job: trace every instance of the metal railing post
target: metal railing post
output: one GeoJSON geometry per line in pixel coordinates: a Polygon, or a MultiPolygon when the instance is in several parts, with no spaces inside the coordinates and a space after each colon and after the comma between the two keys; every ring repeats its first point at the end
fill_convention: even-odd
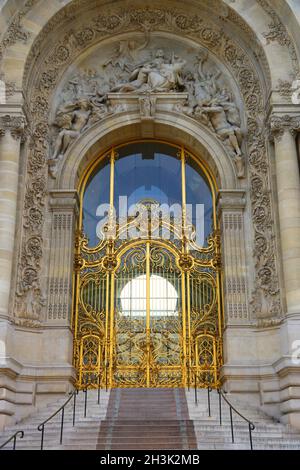
{"type": "Polygon", "coordinates": [[[249,433],[250,445],[250,449],[253,450],[252,432],[252,430],[256,429],[255,428],[252,423],[248,423],[249,429],[249,433]]]}
{"type": "Polygon", "coordinates": [[[219,400],[219,421],[221,427],[222,424],[222,399],[220,390],[218,388],[219,400]]]}
{"type": "Polygon", "coordinates": [[[43,450],[44,440],[44,424],[42,425],[42,429],[41,433],[42,431],[41,438],[41,450],[43,450]]]}
{"type": "Polygon", "coordinates": [[[63,406],[62,411],[61,424],[60,439],[60,444],[62,444],[63,436],[64,419],[64,408],[63,406]]]}
{"type": "Polygon", "coordinates": [[[194,379],[195,385],[195,404],[198,405],[198,401],[197,388],[197,375],[195,372],[194,376],[195,380],[194,379]]]}
{"type": "Polygon", "coordinates": [[[100,405],[100,395],[101,383],[101,379],[100,374],[99,372],[98,381],[98,405],[100,405]]]}
{"type": "Polygon", "coordinates": [[[84,417],[88,416],[87,415],[87,399],[88,389],[85,389],[83,392],[85,393],[85,397],[84,410],[84,417]]]}
{"type": "Polygon", "coordinates": [[[105,377],[105,381],[106,393],[108,390],[108,372],[107,374],[109,364],[107,361],[105,365],[106,369],[105,377]]]}
{"type": "Polygon", "coordinates": [[[211,406],[210,397],[211,389],[212,388],[208,387],[208,409],[209,417],[211,417],[211,406]]]}
{"type": "Polygon", "coordinates": [[[77,393],[74,393],[73,408],[73,428],[75,424],[76,410],[76,397],[77,393]]]}
{"type": "Polygon", "coordinates": [[[230,405],[230,415],[231,429],[232,443],[234,443],[234,437],[233,422],[232,412],[232,408],[230,405]]]}

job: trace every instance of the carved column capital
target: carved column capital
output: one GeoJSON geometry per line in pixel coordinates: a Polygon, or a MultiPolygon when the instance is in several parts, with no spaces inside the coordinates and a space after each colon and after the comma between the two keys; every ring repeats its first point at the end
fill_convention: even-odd
{"type": "Polygon", "coordinates": [[[283,136],[286,132],[290,132],[294,136],[300,129],[300,116],[282,115],[284,116],[271,115],[269,123],[270,137],[279,141],[280,141],[283,136]]]}
{"type": "Polygon", "coordinates": [[[9,114],[0,116],[0,137],[5,135],[6,132],[9,131],[12,137],[16,140],[17,140],[21,139],[24,133],[25,123],[25,117],[20,115],[7,115],[9,114]]]}

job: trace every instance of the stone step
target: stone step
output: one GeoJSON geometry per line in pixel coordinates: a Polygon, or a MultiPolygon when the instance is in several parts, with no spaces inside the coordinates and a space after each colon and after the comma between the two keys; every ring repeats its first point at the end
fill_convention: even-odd
{"type": "MultiPolygon", "coordinates": [[[[145,450],[220,449],[250,449],[248,424],[239,416],[233,413],[235,443],[231,442],[231,433],[229,407],[222,401],[222,427],[219,423],[219,397],[215,392],[211,393],[211,407],[212,417],[208,417],[207,390],[198,390],[198,406],[194,402],[193,391],[186,392],[182,389],[121,389],[106,393],[101,390],[99,406],[97,402],[98,390],[88,391],[87,415],[84,419],[84,395],[82,391],[76,398],[76,422],[74,428],[72,424],[73,416],[73,399],[65,408],[63,444],[59,445],[61,412],[45,425],[44,449],[78,450],[76,449],[135,450],[140,449],[145,450]]],[[[260,410],[242,403],[239,409],[236,399],[228,394],[227,398],[244,416],[253,421],[256,427],[252,434],[254,449],[300,449],[300,432],[275,421],[260,410]]],[[[64,398],[47,405],[19,423],[6,429],[0,436],[0,442],[3,442],[15,432],[21,429],[25,431],[24,440],[17,440],[17,449],[40,449],[41,432],[36,429],[38,425],[56,411],[67,400],[64,398]]]]}

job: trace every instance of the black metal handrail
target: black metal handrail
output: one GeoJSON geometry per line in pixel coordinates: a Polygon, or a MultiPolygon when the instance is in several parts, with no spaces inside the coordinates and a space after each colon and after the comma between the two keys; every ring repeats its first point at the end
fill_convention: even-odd
{"type": "MultiPolygon", "coordinates": [[[[76,414],[76,398],[79,392],[76,388],[73,392],[71,392],[69,397],[63,405],[55,412],[48,418],[40,424],[37,429],[41,432],[41,445],[40,450],[43,450],[44,446],[45,425],[61,412],[62,413],[61,417],[60,438],[60,444],[62,444],[63,440],[65,410],[65,408],[72,399],[73,397],[73,406],[72,423],[73,427],[75,426],[76,414]]],[[[86,418],[87,414],[88,398],[88,385],[87,388],[82,390],[84,394],[84,417],[86,418]]],[[[100,396],[101,380],[101,376],[102,375],[98,374],[98,380],[97,382],[98,388],[97,402],[100,406],[100,396]]]]}
{"type": "Polygon", "coordinates": [[[2,449],[13,440],[13,449],[11,450],[16,450],[16,443],[18,435],[22,440],[24,437],[24,431],[20,430],[21,431],[18,431],[12,436],[3,444],[0,447],[0,449],[2,449]]]}
{"type": "MultiPolygon", "coordinates": [[[[223,393],[221,389],[217,389],[219,397],[219,422],[222,426],[222,398],[226,403],[229,407],[230,416],[231,432],[231,436],[233,444],[234,442],[234,430],[232,410],[242,418],[242,419],[248,423],[249,438],[250,446],[251,450],[253,450],[253,445],[252,432],[255,428],[255,425],[247,418],[238,411],[228,400],[223,393]]],[[[196,372],[192,371],[194,375],[194,382],[195,400],[195,404],[198,405],[198,397],[197,392],[198,378],[196,372]]],[[[211,417],[211,405],[210,394],[213,389],[209,386],[207,386],[207,391],[208,407],[209,417],[211,417]]]]}
{"type": "Polygon", "coordinates": [[[76,397],[78,394],[78,390],[75,389],[73,392],[71,392],[69,397],[63,405],[55,412],[48,418],[40,424],[39,425],[37,429],[42,433],[41,436],[41,446],[40,450],[43,450],[44,444],[44,439],[45,425],[55,417],[58,413],[62,412],[61,420],[60,439],[60,443],[61,445],[63,440],[64,418],[64,414],[65,408],[69,402],[73,399],[74,399],[73,406],[73,427],[75,424],[76,402],[76,397]]]}
{"type": "Polygon", "coordinates": [[[219,396],[219,408],[220,426],[222,423],[222,416],[221,397],[226,402],[229,407],[230,411],[231,430],[232,440],[233,444],[234,442],[234,433],[233,420],[232,411],[233,411],[238,415],[245,421],[248,423],[249,436],[250,446],[251,450],[253,450],[253,445],[252,432],[255,428],[255,427],[254,423],[247,418],[238,411],[229,401],[225,396],[221,389],[217,389],[219,396]]]}

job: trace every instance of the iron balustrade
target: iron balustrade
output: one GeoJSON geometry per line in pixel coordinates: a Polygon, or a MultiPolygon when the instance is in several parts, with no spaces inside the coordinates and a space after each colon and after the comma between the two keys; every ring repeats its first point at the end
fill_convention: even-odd
{"type": "MultiPolygon", "coordinates": [[[[76,389],[70,393],[70,397],[66,401],[59,409],[48,418],[40,424],[39,423],[38,429],[41,433],[41,445],[40,450],[43,450],[44,446],[45,425],[53,419],[57,415],[61,412],[60,437],[60,446],[63,441],[64,424],[65,412],[65,408],[73,398],[72,424],[74,428],[75,424],[76,418],[76,409],[77,397],[80,391],[76,389]]],[[[83,392],[84,396],[84,417],[86,418],[87,414],[88,402],[88,387],[81,391],[83,392]]],[[[98,405],[100,405],[100,395],[101,377],[99,374],[97,383],[98,387],[97,400],[98,405]]]]}
{"type": "MultiPolygon", "coordinates": [[[[234,430],[233,415],[233,411],[245,421],[248,425],[250,449],[253,450],[253,442],[252,433],[255,429],[255,425],[247,418],[238,411],[229,401],[225,396],[221,389],[217,389],[219,400],[219,423],[222,427],[222,398],[229,407],[231,434],[232,443],[235,443],[234,430]]],[[[197,375],[194,371],[194,384],[195,400],[195,404],[198,405],[198,396],[197,391],[198,387],[198,380],[197,375]]],[[[209,417],[211,417],[211,402],[210,395],[213,390],[212,388],[208,386],[207,391],[208,409],[209,417]]]]}
{"type": "Polygon", "coordinates": [[[57,415],[61,412],[62,412],[61,420],[60,439],[60,444],[62,444],[63,438],[64,420],[65,408],[72,399],[73,397],[73,427],[75,424],[76,402],[76,397],[78,394],[78,390],[73,390],[75,391],[71,392],[69,397],[63,405],[55,412],[48,418],[40,424],[39,424],[37,429],[42,433],[41,436],[41,446],[40,450],[43,450],[44,445],[44,441],[45,425],[49,422],[57,415]]]}
{"type": "Polygon", "coordinates": [[[5,443],[0,446],[0,450],[2,449],[13,440],[13,449],[11,450],[16,450],[16,446],[17,438],[19,435],[20,439],[23,439],[25,434],[24,431],[20,430],[21,431],[18,431],[5,442],[5,443]]]}
{"type": "Polygon", "coordinates": [[[249,437],[250,446],[251,450],[253,450],[253,446],[252,431],[254,431],[255,427],[255,425],[247,418],[240,413],[228,400],[225,396],[221,389],[217,389],[217,391],[219,395],[219,405],[220,423],[221,426],[222,422],[222,399],[224,400],[229,407],[230,412],[231,430],[232,441],[234,444],[234,433],[233,420],[232,411],[233,411],[238,415],[245,421],[248,423],[249,437]]]}

